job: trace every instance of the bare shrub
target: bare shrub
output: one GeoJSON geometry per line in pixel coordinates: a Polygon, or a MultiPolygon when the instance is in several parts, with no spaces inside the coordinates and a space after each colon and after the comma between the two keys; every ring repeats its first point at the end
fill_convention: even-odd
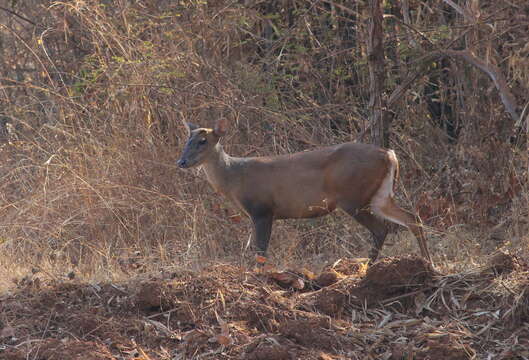
{"type": "MultiPolygon", "coordinates": [[[[57,267],[85,266],[89,273],[105,267],[124,271],[177,264],[188,265],[225,257],[239,258],[244,250],[250,225],[233,206],[216,196],[198,172],[178,172],[173,164],[186,138],[182,120],[209,126],[220,116],[228,117],[232,128],[225,145],[230,153],[247,156],[298,151],[322,145],[356,140],[366,128],[367,79],[363,22],[356,18],[367,14],[359,2],[357,15],[321,2],[310,5],[294,0],[291,7],[255,2],[115,2],[110,5],[95,1],[52,2],[35,0],[17,3],[11,14],[3,11],[0,26],[2,40],[0,114],[0,248],[10,257],[1,262],[57,267]]],[[[454,143],[430,116],[427,78],[397,103],[392,144],[402,161],[400,193],[411,208],[415,203],[435,240],[433,252],[456,258],[479,254],[507,243],[518,248],[527,243],[527,154],[524,149],[524,135],[512,133],[495,95],[480,97],[471,94],[477,77],[449,64],[451,80],[438,89],[440,102],[466,98],[469,103],[452,102],[458,121],[464,125],[454,143]],[[476,231],[462,251],[450,253],[462,224],[476,231]]],[[[367,234],[357,229],[348,218],[337,216],[302,222],[286,222],[276,228],[271,250],[281,259],[287,252],[289,259],[364,253],[367,234]]],[[[410,35],[398,28],[388,39],[390,68],[388,78],[394,82],[414,66],[411,59],[418,49],[402,41],[399,56],[397,42],[410,35]]],[[[513,93],[523,96],[524,62],[512,60],[504,66],[513,81],[513,93]]],[[[441,46],[457,31],[438,23],[429,36],[441,46]]],[[[507,20],[497,20],[504,37],[523,38],[524,32],[507,20]]],[[[521,41],[497,51],[523,55],[525,50],[521,41]]],[[[434,14],[426,12],[415,26],[434,23],[434,14]]],[[[518,11],[514,5],[502,8],[499,18],[518,11]]],[[[411,252],[408,239],[392,252],[411,252]]],[[[446,74],[432,68],[430,74],[446,74]]],[[[432,2],[433,10],[443,6],[432,2]]]]}

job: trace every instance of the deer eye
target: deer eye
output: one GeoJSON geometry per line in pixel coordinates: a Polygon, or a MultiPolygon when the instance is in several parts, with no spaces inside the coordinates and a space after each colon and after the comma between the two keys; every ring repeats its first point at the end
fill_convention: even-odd
{"type": "Polygon", "coordinates": [[[207,140],[206,138],[202,138],[199,140],[199,144],[202,145],[206,144],[207,140]]]}

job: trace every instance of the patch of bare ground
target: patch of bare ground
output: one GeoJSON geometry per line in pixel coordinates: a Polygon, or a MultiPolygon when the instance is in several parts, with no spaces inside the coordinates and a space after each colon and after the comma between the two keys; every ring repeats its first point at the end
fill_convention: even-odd
{"type": "Polygon", "coordinates": [[[3,359],[10,360],[24,360],[29,358],[47,360],[62,360],[66,359],[71,360],[114,360],[116,359],[110,352],[106,346],[100,343],[87,341],[69,340],[62,341],[57,339],[43,339],[32,346],[28,353],[23,351],[10,349],[5,352],[3,359]]]}
{"type": "Polygon", "coordinates": [[[216,265],[197,272],[186,271],[143,276],[121,283],[93,284],[39,280],[38,273],[18,284],[10,293],[0,295],[0,358],[9,360],[96,359],[247,359],[251,360],[314,359],[324,360],[377,358],[382,359],[437,359],[450,360],[486,358],[513,359],[529,356],[529,269],[527,264],[508,254],[493,255],[485,266],[464,273],[442,274],[435,272],[428,263],[417,257],[386,258],[369,267],[350,259],[345,259],[323,270],[321,274],[311,274],[306,271],[283,271],[269,267],[258,271],[230,265],[216,265]]]}

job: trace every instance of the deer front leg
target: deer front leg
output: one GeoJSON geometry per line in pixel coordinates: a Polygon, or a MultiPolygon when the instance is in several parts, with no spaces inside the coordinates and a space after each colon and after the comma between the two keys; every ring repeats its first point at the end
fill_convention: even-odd
{"type": "Polygon", "coordinates": [[[257,247],[257,255],[259,256],[266,257],[267,250],[271,233],[273,218],[271,214],[261,214],[257,215],[250,215],[253,223],[253,237],[257,247]]]}

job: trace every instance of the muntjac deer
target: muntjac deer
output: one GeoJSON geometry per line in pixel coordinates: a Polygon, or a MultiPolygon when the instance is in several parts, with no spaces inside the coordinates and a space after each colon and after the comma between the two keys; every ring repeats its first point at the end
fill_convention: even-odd
{"type": "Polygon", "coordinates": [[[373,145],[350,142],[309,151],[277,156],[254,157],[244,158],[232,157],[225,153],[219,141],[226,134],[227,124],[225,118],[216,122],[214,129],[198,127],[188,123],[189,137],[181,157],[176,163],[181,169],[202,166],[210,183],[216,191],[222,193],[250,217],[253,223],[253,235],[259,255],[265,257],[271,233],[272,224],[275,219],[300,218],[308,218],[326,215],[338,207],[344,210],[372,233],[373,245],[368,257],[373,261],[377,258],[388,232],[382,218],[409,228],[417,239],[422,256],[431,262],[423,230],[418,217],[402,209],[395,204],[393,195],[394,181],[398,174],[398,161],[393,150],[383,149],[373,145]]]}

